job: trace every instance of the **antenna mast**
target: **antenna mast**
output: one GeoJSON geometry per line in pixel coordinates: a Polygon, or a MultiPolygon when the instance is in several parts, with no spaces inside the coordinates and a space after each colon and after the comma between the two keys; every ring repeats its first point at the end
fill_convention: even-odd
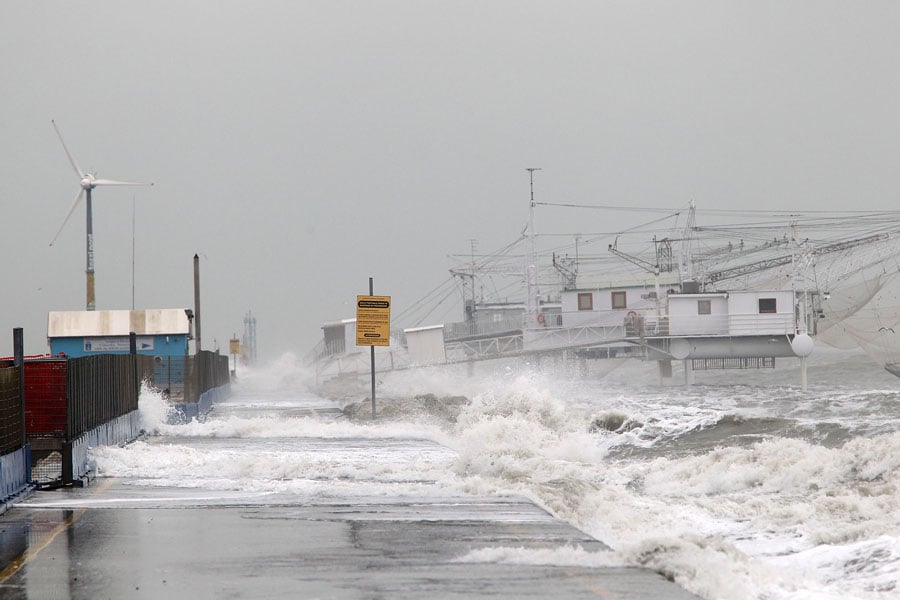
{"type": "Polygon", "coordinates": [[[476,270],[475,251],[477,241],[476,239],[470,239],[470,251],[471,255],[470,270],[471,300],[471,310],[466,311],[466,315],[472,315],[473,321],[477,310],[476,288],[475,279],[476,270]]]}
{"type": "Polygon", "coordinates": [[[136,219],[135,214],[135,199],[133,195],[132,202],[132,270],[132,311],[135,310],[135,223],[136,219]]]}
{"type": "Polygon", "coordinates": [[[247,360],[250,365],[255,365],[257,361],[256,325],[256,317],[252,316],[252,311],[248,310],[244,319],[244,343],[248,350],[247,360]]]}
{"type": "Polygon", "coordinates": [[[693,260],[691,255],[694,230],[696,215],[696,205],[694,200],[690,200],[688,215],[682,236],[681,259],[680,271],[682,282],[693,280],[694,275],[693,270],[693,260]]]}
{"type": "Polygon", "coordinates": [[[533,327],[538,323],[539,303],[539,290],[537,284],[537,274],[535,240],[535,236],[534,213],[535,205],[533,185],[533,175],[535,171],[541,170],[541,168],[525,168],[529,172],[530,186],[530,212],[528,229],[529,233],[529,262],[526,267],[526,327],[533,327]]]}

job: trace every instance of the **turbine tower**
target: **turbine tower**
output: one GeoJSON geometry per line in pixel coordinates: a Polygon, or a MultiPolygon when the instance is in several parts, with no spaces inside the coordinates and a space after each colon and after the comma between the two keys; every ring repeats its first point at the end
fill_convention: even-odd
{"type": "Polygon", "coordinates": [[[80,179],[80,189],[63,222],[50,244],[53,245],[77,207],[82,197],[86,197],[86,310],[91,311],[96,309],[95,296],[94,257],[92,221],[92,190],[99,186],[134,186],[153,185],[153,183],[127,182],[96,178],[95,174],[82,171],[67,147],[58,128],[53,120],[50,120],[68,157],[70,163],[80,179]]]}

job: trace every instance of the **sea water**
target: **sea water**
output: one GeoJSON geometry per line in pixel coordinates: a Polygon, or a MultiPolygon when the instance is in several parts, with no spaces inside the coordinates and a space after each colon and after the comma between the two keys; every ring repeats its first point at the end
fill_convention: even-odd
{"type": "Polygon", "coordinates": [[[233,502],[361,502],[460,494],[523,496],[612,547],[612,553],[590,553],[576,547],[533,550],[512,546],[473,551],[457,560],[593,566],[630,565],[655,569],[701,597],[712,599],[900,598],[900,382],[861,355],[818,349],[811,359],[809,391],[800,391],[797,361],[781,360],[776,370],[695,372],[695,384],[688,387],[677,377],[659,382],[655,364],[632,360],[599,361],[586,371],[565,362],[483,364],[473,372],[445,368],[379,374],[378,395],[401,409],[376,421],[348,418],[338,409],[367,395],[364,381],[338,398],[318,394],[310,373],[290,354],[271,365],[241,373],[233,397],[214,410],[208,421],[166,426],[164,400],[150,389],[141,394],[141,413],[150,436],[125,448],[98,448],[93,451],[101,474],[117,476],[135,486],[189,489],[233,502]],[[467,398],[454,412],[419,409],[421,394],[467,398]]]}

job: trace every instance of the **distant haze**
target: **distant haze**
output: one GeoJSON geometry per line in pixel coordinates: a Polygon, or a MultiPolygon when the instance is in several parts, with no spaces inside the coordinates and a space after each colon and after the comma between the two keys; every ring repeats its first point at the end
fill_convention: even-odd
{"type": "MultiPolygon", "coordinates": [[[[534,192],[543,201],[679,207],[694,199],[700,207],[896,209],[900,183],[900,36],[900,4],[893,2],[431,2],[156,2],[148,4],[101,2],[5,3],[0,21],[0,166],[3,184],[1,355],[12,353],[12,327],[26,327],[26,353],[45,352],[47,311],[84,309],[84,209],[80,208],[53,247],[48,246],[78,190],[78,182],[50,125],[54,118],[81,167],[105,178],[156,182],[153,188],[100,188],[93,193],[98,309],[132,307],[132,205],[136,213],[135,303],[138,308],[193,307],[192,256],[201,254],[204,347],[226,350],[232,333],[241,334],[247,309],[257,317],[260,356],[270,358],[291,350],[301,355],[319,339],[321,322],[353,316],[355,295],[366,292],[369,275],[399,311],[448,277],[448,254],[468,252],[472,238],[484,252],[516,239],[528,220],[528,167],[539,167],[534,192]]],[[[538,210],[539,229],[620,228],[628,216],[592,212],[590,218],[538,210]]],[[[462,320],[459,300],[434,314],[435,322],[462,320]]]]}

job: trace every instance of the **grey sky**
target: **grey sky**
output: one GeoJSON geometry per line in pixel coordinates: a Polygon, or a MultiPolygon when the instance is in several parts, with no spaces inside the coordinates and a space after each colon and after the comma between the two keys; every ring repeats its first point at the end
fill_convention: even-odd
{"type": "MultiPolygon", "coordinates": [[[[255,311],[261,355],[271,357],[289,349],[302,354],[319,338],[321,321],[353,316],[353,302],[374,275],[377,293],[392,295],[398,311],[447,277],[447,254],[467,251],[473,237],[485,251],[515,239],[528,219],[528,166],[543,167],[535,180],[538,197],[549,201],[678,207],[693,199],[707,207],[895,209],[898,199],[900,143],[900,4],[893,2],[175,2],[5,2],[0,27],[0,162],[4,183],[2,250],[4,257],[0,355],[11,353],[11,328],[25,326],[27,353],[45,352],[46,311],[84,309],[84,211],[80,208],[54,247],[47,247],[79,187],[49,121],[55,118],[80,166],[105,178],[155,181],[155,188],[99,189],[94,193],[98,309],[131,308],[131,198],[137,206],[137,308],[192,307],[192,255],[201,254],[205,347],[241,332],[245,311],[255,311]]],[[[592,214],[598,225],[538,212],[539,228],[618,227],[620,215],[592,214]]]]}

